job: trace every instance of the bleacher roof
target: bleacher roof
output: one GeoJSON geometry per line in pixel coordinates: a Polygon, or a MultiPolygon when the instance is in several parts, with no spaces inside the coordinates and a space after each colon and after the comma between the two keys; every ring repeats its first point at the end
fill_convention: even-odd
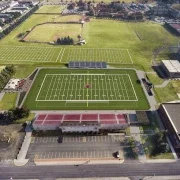
{"type": "Polygon", "coordinates": [[[75,61],[71,61],[70,63],[69,61],[68,67],[71,68],[107,68],[107,63],[105,62],[83,62],[79,61],[81,62],[75,61]]]}

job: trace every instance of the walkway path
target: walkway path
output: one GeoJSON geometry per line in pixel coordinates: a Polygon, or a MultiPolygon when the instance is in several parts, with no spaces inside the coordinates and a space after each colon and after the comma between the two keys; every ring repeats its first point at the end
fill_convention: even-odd
{"type": "Polygon", "coordinates": [[[18,155],[17,157],[18,158],[14,160],[14,165],[18,166],[22,166],[26,164],[29,160],[30,159],[25,159],[26,157],[27,152],[30,145],[31,141],[32,130],[30,124],[28,124],[25,130],[26,132],[26,134],[22,145],[18,155]]]}
{"type": "Polygon", "coordinates": [[[143,147],[141,140],[140,134],[140,130],[138,126],[130,126],[130,131],[131,135],[135,140],[137,144],[136,145],[137,149],[138,147],[138,157],[139,161],[143,163],[146,162],[146,157],[143,147]]]}
{"type": "MultiPolygon", "coordinates": [[[[156,110],[156,104],[157,104],[156,100],[154,96],[149,96],[146,89],[142,83],[142,85],[143,89],[147,98],[150,105],[150,110],[156,110]]],[[[145,78],[145,72],[140,70],[135,71],[137,72],[137,75],[139,79],[145,78]]]]}
{"type": "Polygon", "coordinates": [[[167,86],[170,81],[171,80],[165,80],[162,84],[158,85],[154,85],[155,88],[163,88],[167,86]]]}

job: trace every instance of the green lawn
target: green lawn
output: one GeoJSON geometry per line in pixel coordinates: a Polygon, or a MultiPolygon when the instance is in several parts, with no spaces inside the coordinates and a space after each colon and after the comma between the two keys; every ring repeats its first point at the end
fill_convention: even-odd
{"type": "Polygon", "coordinates": [[[27,77],[35,70],[36,66],[34,65],[27,65],[29,66],[25,65],[15,65],[16,72],[14,76],[12,77],[17,78],[26,78],[27,77]]]}
{"type": "Polygon", "coordinates": [[[61,13],[63,8],[64,8],[64,6],[58,5],[43,5],[45,6],[41,6],[35,13],[61,13]]]}
{"type": "Polygon", "coordinates": [[[70,37],[74,39],[74,41],[78,41],[77,36],[81,34],[81,25],[79,24],[44,24],[42,25],[36,26],[28,35],[24,40],[27,41],[45,42],[53,42],[57,40],[57,38],[61,38],[69,36],[70,37]],[[73,32],[72,30],[73,28],[73,32]]]}
{"type": "Polygon", "coordinates": [[[8,110],[14,107],[16,102],[17,94],[18,93],[5,93],[5,95],[4,95],[2,100],[0,102],[0,110],[8,110]]]}
{"type": "Polygon", "coordinates": [[[163,83],[165,81],[162,79],[155,73],[152,74],[148,73],[147,76],[149,78],[150,82],[154,84],[155,85],[159,85],[163,83]]]}
{"type": "Polygon", "coordinates": [[[176,93],[179,92],[180,92],[180,88],[179,87],[180,87],[180,83],[176,82],[175,84],[177,84],[177,87],[175,88],[174,88],[172,83],[171,82],[164,88],[155,88],[155,91],[157,95],[159,101],[162,103],[170,101],[173,101],[178,99],[178,97],[176,93]]]}
{"type": "Polygon", "coordinates": [[[148,109],[149,106],[142,88],[141,85],[136,82],[137,76],[134,70],[130,70],[126,69],[122,70],[74,70],[52,69],[42,69],[39,73],[27,98],[24,105],[32,109],[97,109],[148,109]],[[89,88],[85,87],[88,83],[89,88]]]}
{"type": "Polygon", "coordinates": [[[13,123],[17,124],[21,124],[26,122],[27,121],[32,121],[34,119],[35,115],[34,113],[30,113],[28,117],[17,120],[13,123]]]}

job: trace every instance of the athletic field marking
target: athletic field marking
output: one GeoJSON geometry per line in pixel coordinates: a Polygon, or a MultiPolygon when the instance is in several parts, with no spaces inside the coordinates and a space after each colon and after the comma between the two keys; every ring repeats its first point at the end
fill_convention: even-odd
{"type": "Polygon", "coordinates": [[[87,102],[87,107],[89,102],[113,101],[138,101],[138,99],[129,74],[46,74],[43,81],[36,98],[36,101],[53,101],[82,102],[87,102]],[[87,83],[91,87],[86,87],[87,83]],[[81,81],[78,79],[82,79],[81,81]]]}
{"type": "Polygon", "coordinates": [[[0,45],[0,61],[17,61],[22,62],[20,61],[33,62],[56,62],[61,54],[62,52],[62,48],[46,47],[27,46],[18,46],[4,45],[0,45]]]}
{"type": "Polygon", "coordinates": [[[64,54],[65,48],[64,48],[61,56],[60,61],[61,62],[64,54]]]}
{"type": "Polygon", "coordinates": [[[128,49],[110,48],[71,48],[69,49],[64,49],[66,50],[62,53],[64,54],[63,58],[61,62],[68,63],[66,62],[75,61],[81,61],[83,62],[88,61],[103,62],[122,64],[133,64],[133,61],[128,49]]]}

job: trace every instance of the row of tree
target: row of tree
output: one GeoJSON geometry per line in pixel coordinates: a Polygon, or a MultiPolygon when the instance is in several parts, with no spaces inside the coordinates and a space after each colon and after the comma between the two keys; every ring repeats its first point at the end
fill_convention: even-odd
{"type": "Polygon", "coordinates": [[[0,73],[0,92],[8,82],[13,75],[14,75],[16,71],[14,65],[7,65],[0,73]]]}
{"type": "Polygon", "coordinates": [[[56,42],[57,44],[62,45],[70,45],[74,44],[74,42],[73,38],[71,38],[69,36],[62,38],[58,38],[56,42]]]}
{"type": "Polygon", "coordinates": [[[0,113],[0,125],[6,125],[10,124],[19,119],[21,119],[27,117],[28,117],[30,112],[28,108],[24,107],[20,108],[17,107],[13,108],[9,110],[2,113],[0,113]]]}
{"type": "Polygon", "coordinates": [[[151,155],[154,156],[159,155],[157,154],[165,153],[169,152],[170,148],[168,143],[167,143],[165,139],[166,137],[166,131],[160,131],[156,133],[152,138],[153,138],[153,142],[154,146],[151,152],[151,155]]]}
{"type": "Polygon", "coordinates": [[[18,19],[16,21],[15,19],[13,23],[12,23],[5,29],[1,32],[0,33],[0,39],[1,39],[6,35],[10,33],[10,32],[24,21],[32,14],[40,7],[37,5],[35,6],[27,13],[18,19]]]}

